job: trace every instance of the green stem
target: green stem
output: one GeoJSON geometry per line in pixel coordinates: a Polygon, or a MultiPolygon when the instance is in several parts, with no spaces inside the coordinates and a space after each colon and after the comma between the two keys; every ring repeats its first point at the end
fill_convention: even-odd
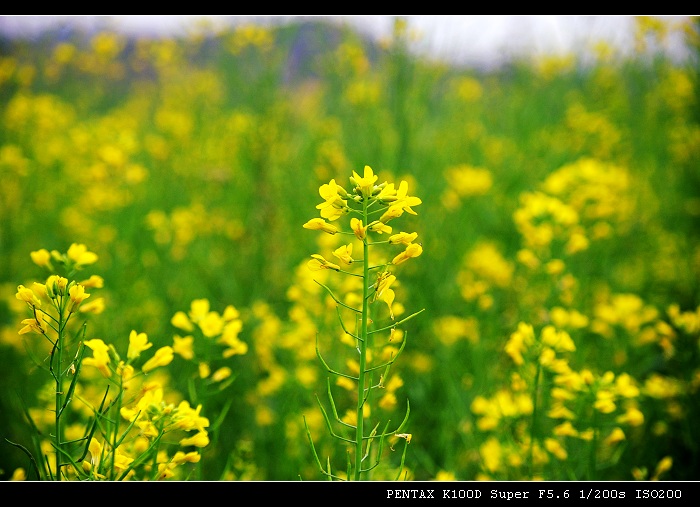
{"type": "MultiPolygon", "coordinates": [[[[366,236],[363,240],[363,252],[364,256],[363,269],[363,299],[360,335],[361,339],[359,343],[360,355],[358,380],[356,422],[355,455],[355,480],[361,480],[363,448],[362,448],[364,432],[363,419],[363,407],[366,399],[365,392],[365,382],[368,329],[369,313],[369,246],[366,236]]],[[[363,198],[363,223],[367,223],[367,206],[368,198],[363,198]]]]}
{"type": "MultiPolygon", "coordinates": [[[[593,437],[590,442],[587,476],[588,474],[587,480],[591,481],[596,480],[597,456],[597,445],[599,434],[597,411],[594,407],[592,417],[593,437]]],[[[595,401],[595,392],[593,398],[595,401]]]]}
{"type": "Polygon", "coordinates": [[[112,422],[111,447],[112,451],[111,455],[110,472],[110,478],[114,481],[116,470],[114,465],[116,460],[117,449],[120,444],[119,440],[119,425],[121,417],[120,413],[122,407],[124,387],[123,386],[123,378],[120,376],[118,380],[118,387],[116,400],[112,413],[113,415],[112,422]]]}
{"type": "Polygon", "coordinates": [[[55,370],[55,432],[54,439],[56,452],[55,461],[56,474],[55,477],[60,482],[62,474],[61,467],[62,467],[63,441],[62,435],[63,431],[61,420],[61,416],[63,404],[63,379],[64,375],[62,370],[63,358],[62,360],[65,332],[65,325],[63,312],[64,308],[62,299],[57,305],[58,313],[58,332],[54,356],[52,360],[55,370]]]}
{"type": "Polygon", "coordinates": [[[530,440],[528,460],[528,464],[530,479],[532,480],[534,476],[534,447],[536,439],[536,429],[538,413],[539,384],[541,373],[541,367],[538,356],[533,393],[533,408],[530,432],[530,440]]]}

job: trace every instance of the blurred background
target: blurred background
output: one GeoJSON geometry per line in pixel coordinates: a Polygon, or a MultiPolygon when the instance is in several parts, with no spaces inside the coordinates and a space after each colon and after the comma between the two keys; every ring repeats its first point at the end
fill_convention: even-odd
{"type": "MultiPolygon", "coordinates": [[[[634,53],[635,37],[635,16],[477,15],[403,15],[416,35],[410,50],[416,54],[459,64],[488,68],[499,67],[514,58],[575,53],[580,57],[590,56],[590,41],[604,41],[623,55],[629,56],[634,53]]],[[[321,21],[352,28],[376,41],[392,36],[394,16],[386,15],[325,16],[202,16],[188,15],[142,16],[0,16],[0,33],[10,37],[33,38],[48,30],[54,31],[79,29],[93,31],[108,29],[121,33],[142,36],[181,36],[203,28],[221,30],[249,23],[272,26],[310,21],[321,21]]],[[[674,60],[686,60],[692,51],[682,34],[674,32],[669,34],[661,50],[674,60]]],[[[666,22],[682,22],[687,16],[663,16],[666,22]]]]}
{"type": "MultiPolygon", "coordinates": [[[[141,381],[158,381],[167,387],[166,402],[190,399],[211,421],[211,444],[203,449],[197,477],[207,480],[319,480],[306,426],[320,456],[344,470],[345,446],[330,437],[318,403],[330,411],[328,375],[316,354],[316,342],[330,365],[352,371],[355,351],[339,324],[334,301],[313,279],[330,286],[343,301],[352,301],[357,289],[333,273],[308,271],[307,262],[314,253],[330,259],[345,237],[302,228],[318,215],[319,187],[333,179],[350,190],[349,175],[370,165],[381,181],[403,182],[423,203],[395,221],[395,231],[416,232],[424,253],[396,268],[396,318],[424,309],[376,352],[379,361],[406,343],[371,414],[371,425],[402,420],[411,401],[407,431],[413,435],[405,460],[409,479],[488,480],[693,480],[699,471],[700,307],[700,111],[698,18],[633,16],[359,16],[183,17],[179,16],[37,17],[2,16],[0,20],[0,359],[0,479],[29,468],[28,455],[5,440],[45,451],[52,416],[50,375],[45,366],[51,347],[34,333],[18,334],[28,309],[16,296],[18,286],[44,282],[49,274],[29,255],[42,249],[64,252],[74,243],[83,244],[100,259],[81,274],[102,276],[105,286],[93,289],[87,329],[125,356],[131,331],[146,332],[155,349],[192,336],[197,347],[193,356],[177,353],[171,364],[141,381]],[[203,299],[211,312],[241,319],[238,347],[225,350],[202,326],[183,330],[172,318],[181,311],[193,315],[203,299]],[[223,368],[232,373],[225,382],[208,373],[223,368]]],[[[70,428],[79,440],[106,382],[86,366],[70,428]]],[[[333,378],[331,386],[340,419],[351,422],[353,391],[333,378]]],[[[373,479],[395,478],[402,459],[393,439],[373,479]]],[[[392,322],[384,307],[376,309],[377,322],[392,322]]]]}

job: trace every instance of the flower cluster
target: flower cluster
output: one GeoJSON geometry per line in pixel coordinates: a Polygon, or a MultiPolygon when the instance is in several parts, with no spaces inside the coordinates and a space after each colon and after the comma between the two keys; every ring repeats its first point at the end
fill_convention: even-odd
{"type": "MultiPolygon", "coordinates": [[[[408,410],[402,423],[393,431],[365,433],[365,419],[370,419],[373,413],[371,395],[374,390],[382,388],[385,395],[376,400],[376,406],[391,410],[396,404],[396,390],[404,383],[398,375],[388,379],[389,368],[394,364],[404,345],[403,333],[396,328],[420,312],[397,321],[394,304],[395,296],[394,287],[399,286],[393,268],[423,254],[422,244],[416,242],[417,232],[394,231],[391,224],[404,214],[417,215],[413,208],[423,203],[419,198],[408,195],[408,181],[401,181],[398,187],[386,181],[377,184],[379,177],[366,165],[362,177],[355,170],[349,179],[351,186],[349,191],[331,179],[329,183],[321,185],[318,192],[324,201],[316,205],[321,217],[313,218],[302,226],[307,229],[321,231],[331,236],[348,235],[350,240],[333,249],[334,263],[316,252],[306,264],[311,271],[323,272],[327,270],[347,275],[349,279],[360,280],[362,293],[348,296],[342,302],[330,288],[314,280],[328,291],[337,308],[345,342],[350,341],[359,355],[345,361],[351,373],[340,373],[330,368],[319,352],[318,355],[328,372],[338,377],[337,385],[349,392],[355,392],[355,407],[346,411],[340,419],[331,392],[329,396],[337,422],[346,432],[349,428],[353,436],[341,437],[332,432],[332,436],[354,444],[354,480],[360,480],[380,462],[381,452],[376,456],[374,465],[361,462],[373,440],[378,440],[380,449],[384,439],[404,439],[406,446],[412,437],[407,433],[399,433],[408,419],[408,410]],[[376,301],[386,305],[392,324],[384,327],[374,328],[378,321],[373,306],[376,301]],[[404,248],[388,257],[376,256],[378,260],[371,262],[370,255],[379,245],[404,248]],[[354,327],[346,325],[340,310],[353,313],[354,327]],[[350,215],[349,228],[343,228],[335,224],[340,218],[350,215]],[[401,335],[401,349],[395,350],[392,338],[401,335]],[[378,332],[390,332],[386,343],[380,343],[378,332]],[[380,369],[385,373],[379,376],[376,372],[380,369]]],[[[309,439],[321,473],[330,478],[336,478],[329,465],[325,470],[309,439]]],[[[329,429],[333,425],[326,411],[322,409],[329,429]]]]}
{"type": "MultiPolygon", "coordinates": [[[[52,414],[45,422],[52,425],[50,446],[55,460],[44,460],[47,466],[42,475],[50,477],[109,480],[147,477],[153,479],[179,478],[186,473],[180,465],[199,462],[199,450],[209,444],[209,420],[201,415],[202,405],[193,408],[188,401],[171,402],[166,391],[167,375],[152,374],[156,369],[169,365],[176,354],[186,355],[186,339],[156,349],[146,333],[131,330],[125,355],[118,352],[117,347],[100,338],[86,338],[87,328],[74,329],[73,319],[77,314],[98,313],[105,307],[100,298],[91,299],[90,290],[103,287],[103,278],[95,274],[82,281],[71,279],[79,271],[95,263],[99,257],[81,244],[74,243],[65,253],[43,249],[31,252],[32,262],[53,272],[44,283],[35,282],[29,287],[18,285],[16,299],[25,302],[32,316],[23,320],[19,334],[36,333],[44,336],[51,345],[47,363],[54,380],[52,391],[56,395],[52,405],[59,408],[32,414],[34,425],[44,430],[44,414],[52,414]],[[68,422],[66,409],[77,398],[94,421],[68,422]],[[178,442],[181,449],[171,455],[159,445],[166,435],[168,440],[178,442]],[[109,386],[104,392],[94,388],[103,382],[109,386]],[[153,348],[154,352],[142,362],[143,353],[153,348]]],[[[219,336],[219,341],[227,346],[224,356],[245,352],[245,345],[236,338],[240,325],[237,311],[229,306],[223,317],[209,310],[207,300],[194,302],[189,317],[176,315],[174,322],[190,330],[197,323],[206,337],[219,336]]],[[[218,375],[222,380],[226,376],[221,371],[218,375]]]]}
{"type": "Polygon", "coordinates": [[[50,252],[44,248],[30,253],[34,263],[53,272],[44,283],[35,282],[29,287],[19,284],[15,298],[26,303],[31,312],[31,317],[22,320],[22,327],[18,334],[35,333],[43,335],[52,343],[56,342],[55,335],[61,326],[65,326],[72,315],[79,311],[86,313],[100,313],[104,308],[103,298],[96,298],[94,304],[82,304],[92,295],[85,290],[103,287],[103,278],[93,274],[89,279],[81,281],[71,280],[56,273],[53,262],[58,264],[71,274],[96,262],[98,258],[96,254],[88,250],[85,245],[73,243],[65,254],[55,250],[50,252]],[[55,332],[50,334],[50,329],[55,332]]]}
{"type": "Polygon", "coordinates": [[[365,259],[356,259],[353,255],[354,246],[352,241],[337,248],[332,253],[341,264],[333,263],[319,254],[313,254],[307,266],[313,271],[327,269],[339,272],[344,270],[341,266],[349,266],[355,263],[364,264],[369,269],[379,270],[374,288],[374,300],[381,300],[387,304],[393,319],[392,305],[395,293],[391,287],[396,281],[396,276],[389,271],[391,266],[397,266],[412,258],[420,256],[423,251],[422,244],[415,242],[418,233],[399,232],[392,234],[393,228],[389,223],[407,213],[413,215],[418,215],[412,208],[423,203],[418,197],[408,195],[408,183],[403,179],[397,189],[394,183],[383,182],[377,185],[378,177],[369,166],[365,166],[363,176],[354,171],[349,180],[352,186],[350,193],[332,178],[329,183],[321,185],[318,192],[325,201],[315,206],[320,212],[321,218],[314,218],[306,222],[302,227],[312,230],[319,230],[332,235],[337,233],[351,235],[366,247],[382,243],[404,246],[404,250],[394,255],[392,260],[381,265],[370,267],[365,259]],[[343,231],[332,222],[348,214],[358,215],[350,218],[350,231],[343,231]],[[385,241],[369,241],[372,234],[389,236],[385,241]]]}
{"type": "MultiPolygon", "coordinates": [[[[239,312],[234,306],[230,305],[225,308],[223,314],[217,312],[210,309],[210,302],[206,299],[198,299],[191,302],[189,313],[181,311],[176,312],[170,321],[173,326],[188,333],[192,333],[197,327],[205,338],[212,339],[216,338],[216,342],[226,347],[221,356],[226,358],[247,352],[247,344],[239,339],[239,334],[242,329],[242,323],[239,312]]],[[[174,345],[177,353],[187,360],[195,356],[192,346],[193,337],[189,334],[185,337],[175,336],[174,345]]]]}

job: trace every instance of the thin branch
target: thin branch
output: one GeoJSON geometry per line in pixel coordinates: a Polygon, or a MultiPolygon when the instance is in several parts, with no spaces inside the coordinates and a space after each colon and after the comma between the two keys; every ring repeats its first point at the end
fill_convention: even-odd
{"type": "Polygon", "coordinates": [[[330,367],[323,358],[320,352],[318,345],[318,334],[316,340],[316,350],[317,356],[327,371],[337,376],[344,377],[350,379],[354,381],[358,381],[360,379],[358,378],[345,373],[331,369],[330,367]]]}
{"type": "Polygon", "coordinates": [[[336,298],[331,289],[316,280],[314,280],[317,284],[326,289],[336,303],[348,309],[357,313],[362,313],[362,311],[348,305],[342,302],[336,298]]]}
{"type": "Polygon", "coordinates": [[[29,450],[20,444],[11,441],[6,438],[5,439],[6,442],[22,450],[29,458],[33,469],[37,476],[37,480],[41,479],[41,477],[39,469],[35,459],[29,450]]]}
{"type": "Polygon", "coordinates": [[[404,318],[399,321],[392,324],[379,329],[368,331],[368,334],[371,334],[388,330],[400,325],[413,318],[426,310],[422,309],[404,318]]]}

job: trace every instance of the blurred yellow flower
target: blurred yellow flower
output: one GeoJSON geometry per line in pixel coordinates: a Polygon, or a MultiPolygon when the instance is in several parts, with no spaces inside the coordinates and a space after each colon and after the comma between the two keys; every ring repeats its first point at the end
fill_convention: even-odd
{"type": "Polygon", "coordinates": [[[67,257],[75,263],[76,267],[81,267],[95,263],[98,259],[98,257],[95,253],[88,251],[87,247],[83,244],[73,243],[69,248],[67,252],[67,257]]]}
{"type": "Polygon", "coordinates": [[[232,371],[231,368],[227,367],[221,367],[214,372],[212,376],[212,380],[215,382],[220,382],[228,378],[232,375],[232,371]]]}
{"type": "Polygon", "coordinates": [[[634,407],[630,407],[626,409],[625,413],[621,415],[616,418],[616,422],[620,424],[628,424],[631,426],[640,426],[644,421],[644,415],[638,408],[634,407]]]}
{"type": "Polygon", "coordinates": [[[185,438],[180,440],[179,444],[184,447],[189,446],[193,446],[203,448],[209,445],[210,440],[206,431],[201,431],[191,437],[185,438]]]}
{"type": "Polygon", "coordinates": [[[13,472],[10,481],[24,481],[27,479],[26,472],[23,468],[16,468],[13,472]]]}
{"type": "Polygon", "coordinates": [[[210,311],[210,305],[209,300],[205,298],[196,299],[191,302],[190,308],[189,317],[193,323],[197,323],[208,315],[210,311]]]}
{"type": "Polygon", "coordinates": [[[104,280],[101,276],[97,275],[91,275],[89,279],[79,282],[83,287],[88,288],[102,288],[104,285],[104,280]]]}
{"type": "Polygon", "coordinates": [[[142,367],[142,371],[146,373],[158,367],[168,365],[173,359],[173,348],[169,346],[164,346],[157,350],[154,356],[147,361],[142,367]]]}
{"type": "Polygon", "coordinates": [[[109,346],[106,345],[102,339],[92,339],[84,341],[84,345],[90,348],[93,352],[93,357],[87,357],[83,359],[83,365],[92,365],[99,369],[103,376],[107,378],[111,377],[111,371],[109,367],[110,362],[109,351],[109,346]]]}
{"type": "Polygon", "coordinates": [[[659,480],[660,475],[666,472],[672,468],[673,464],[673,458],[670,456],[666,456],[660,460],[656,467],[654,474],[650,479],[651,481],[655,481],[659,480]]]}
{"type": "Polygon", "coordinates": [[[171,319],[171,324],[175,327],[182,330],[190,332],[194,330],[194,326],[185,312],[181,311],[177,311],[171,319]]]}
{"type": "Polygon", "coordinates": [[[225,323],[218,312],[210,311],[197,322],[204,336],[211,338],[220,335],[224,327],[225,323]]]}
{"type": "Polygon", "coordinates": [[[104,298],[96,298],[88,302],[84,303],[80,305],[79,310],[82,313],[100,314],[104,311],[105,307],[105,302],[104,298]]]}
{"type": "Polygon", "coordinates": [[[85,292],[85,290],[83,286],[79,284],[75,284],[70,287],[69,292],[70,300],[70,304],[68,308],[69,312],[72,313],[78,309],[78,308],[84,300],[90,297],[90,294],[85,292]]]}
{"type": "Polygon", "coordinates": [[[196,463],[200,462],[201,458],[201,454],[195,451],[185,453],[181,451],[177,451],[172,458],[171,462],[178,465],[186,463],[196,463]]]}
{"type": "Polygon", "coordinates": [[[179,335],[174,335],[173,340],[173,352],[179,355],[184,359],[189,360],[194,357],[194,350],[193,346],[194,338],[191,336],[180,337],[179,335]]]}
{"type": "Polygon", "coordinates": [[[568,454],[564,446],[557,440],[553,438],[546,438],[544,442],[546,449],[558,459],[563,461],[567,459],[568,454]]]}
{"type": "Polygon", "coordinates": [[[45,249],[39,249],[41,250],[31,252],[30,254],[32,261],[36,264],[41,267],[46,267],[50,269],[51,263],[50,264],[51,259],[51,255],[49,251],[45,249]]]}
{"type": "Polygon", "coordinates": [[[518,331],[513,332],[505,346],[504,350],[509,355],[516,365],[522,365],[524,362],[523,353],[527,351],[535,342],[534,330],[532,325],[522,322],[518,324],[518,331]]]}
{"type": "Polygon", "coordinates": [[[624,431],[620,427],[615,427],[607,437],[603,441],[604,444],[610,446],[625,440],[626,438],[624,431]]]}
{"type": "Polygon", "coordinates": [[[130,334],[129,340],[129,344],[127,354],[127,359],[131,360],[135,359],[139,357],[142,351],[149,349],[153,344],[148,342],[148,338],[146,333],[138,333],[133,329],[130,334]]]}

